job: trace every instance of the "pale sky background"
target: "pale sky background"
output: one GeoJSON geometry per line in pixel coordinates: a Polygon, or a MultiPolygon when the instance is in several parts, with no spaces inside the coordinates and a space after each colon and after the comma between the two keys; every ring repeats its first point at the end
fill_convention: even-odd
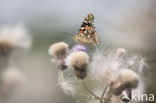
{"type": "MultiPolygon", "coordinates": [[[[84,18],[88,13],[93,13],[95,16],[95,25],[99,34],[100,36],[101,34],[102,41],[109,41],[109,40],[113,43],[120,46],[138,47],[143,47],[148,43],[142,44],[145,42],[143,39],[148,37],[143,37],[149,33],[150,32],[146,32],[148,28],[146,27],[152,26],[153,30],[156,27],[155,24],[153,29],[153,21],[149,23],[150,18],[148,17],[151,11],[154,16],[155,14],[155,1],[153,0],[134,0],[136,1],[128,0],[43,0],[6,0],[0,0],[0,23],[2,24],[9,23],[7,24],[15,23],[20,21],[25,23],[27,25],[31,24],[34,28],[36,25],[43,28],[48,28],[52,30],[52,29],[59,28],[59,33],[60,31],[62,32],[67,31],[73,35],[76,33],[84,18]]],[[[145,41],[149,41],[151,40],[147,40],[145,41]]]]}

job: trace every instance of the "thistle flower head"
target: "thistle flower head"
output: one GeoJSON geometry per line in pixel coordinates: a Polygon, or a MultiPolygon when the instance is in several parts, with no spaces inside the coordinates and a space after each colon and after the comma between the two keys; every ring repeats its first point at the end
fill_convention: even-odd
{"type": "Polygon", "coordinates": [[[119,75],[119,79],[122,84],[126,86],[127,84],[127,87],[132,88],[136,88],[138,86],[139,78],[137,74],[131,70],[129,69],[124,69],[122,70],[121,70],[119,75]]]}
{"type": "Polygon", "coordinates": [[[10,52],[10,50],[17,47],[22,48],[26,48],[30,47],[31,43],[31,38],[26,29],[22,24],[18,24],[14,26],[6,26],[1,28],[0,31],[0,53],[6,54],[10,52]]]}
{"type": "Polygon", "coordinates": [[[80,51],[87,52],[87,49],[85,45],[78,44],[76,45],[71,49],[74,51],[80,51]]]}
{"type": "Polygon", "coordinates": [[[119,74],[119,76],[116,83],[112,86],[114,87],[112,87],[115,95],[119,95],[123,92],[122,91],[128,88],[136,88],[137,87],[139,82],[139,78],[137,74],[131,70],[129,69],[122,69],[119,74]]]}
{"type": "Polygon", "coordinates": [[[66,55],[68,48],[68,44],[67,44],[64,42],[59,42],[57,43],[56,43],[50,46],[49,50],[49,54],[54,56],[58,58],[59,59],[63,59],[67,56],[66,55]]]}
{"type": "Polygon", "coordinates": [[[86,70],[89,59],[89,57],[87,53],[82,51],[75,51],[77,52],[73,52],[67,57],[66,61],[67,65],[68,65],[73,68],[74,68],[76,76],[81,79],[84,79],[86,77],[87,73],[87,68],[86,70]]]}

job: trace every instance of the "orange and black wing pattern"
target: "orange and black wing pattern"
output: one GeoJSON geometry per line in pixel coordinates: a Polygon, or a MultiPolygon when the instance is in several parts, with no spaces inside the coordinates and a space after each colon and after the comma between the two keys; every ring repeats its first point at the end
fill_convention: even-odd
{"type": "Polygon", "coordinates": [[[80,29],[79,30],[78,34],[74,35],[74,37],[73,37],[76,42],[82,44],[87,44],[94,45],[98,46],[99,44],[99,38],[94,26],[94,15],[92,14],[88,14],[86,18],[84,20],[82,24],[80,29]]]}

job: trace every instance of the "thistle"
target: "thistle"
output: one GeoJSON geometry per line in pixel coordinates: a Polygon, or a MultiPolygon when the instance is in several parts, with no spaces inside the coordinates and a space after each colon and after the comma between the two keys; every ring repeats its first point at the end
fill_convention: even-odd
{"type": "MultiPolygon", "coordinates": [[[[125,61],[131,60],[133,56],[128,57],[127,54],[126,50],[120,48],[114,53],[102,54],[104,52],[97,52],[93,53],[90,57],[87,53],[87,48],[83,45],[78,44],[73,47],[72,47],[71,51],[68,56],[64,56],[67,53],[63,52],[52,52],[52,55],[57,57],[59,60],[61,54],[61,58],[62,60],[62,56],[64,61],[62,62],[57,63],[59,64],[63,64],[67,65],[70,69],[66,70],[63,79],[63,81],[59,81],[59,85],[60,83],[63,90],[64,92],[68,94],[72,94],[75,102],[75,96],[78,95],[85,95],[86,97],[90,98],[94,98],[97,103],[115,103],[116,101],[121,102],[119,101],[127,102],[131,101],[132,91],[137,90],[139,90],[140,79],[139,75],[130,68],[128,68],[128,67],[133,64],[128,64],[130,63],[125,61]],[[92,82],[93,79],[97,86],[98,87],[102,87],[102,89],[100,88],[93,88],[101,92],[96,93],[88,87],[87,82],[86,84],[84,79],[85,79],[88,74],[89,76],[90,77],[86,79],[92,82]],[[86,96],[87,95],[78,92],[76,88],[78,88],[81,83],[84,88],[84,89],[90,94],[86,96]],[[76,83],[73,75],[75,75],[80,81],[76,83]],[[89,58],[91,58],[91,62],[89,62],[89,58]],[[114,98],[114,97],[118,99],[114,99],[114,98]],[[124,58],[122,57],[125,56],[124,58]]],[[[62,50],[57,48],[52,50],[57,51],[65,51],[63,48],[62,50]]],[[[137,63],[139,62],[142,66],[142,60],[138,61],[135,62],[137,63]]],[[[92,103],[92,100],[88,101],[92,103]]],[[[58,47],[56,45],[52,45],[54,46],[58,47]]]]}
{"type": "Polygon", "coordinates": [[[75,70],[75,74],[78,78],[83,79],[87,76],[87,66],[89,61],[89,57],[87,53],[82,51],[77,51],[73,52],[68,56],[66,61],[68,65],[74,69],[75,70]]]}
{"type": "Polygon", "coordinates": [[[58,42],[60,43],[56,43],[50,46],[49,50],[49,54],[57,58],[57,68],[61,70],[64,70],[68,67],[65,65],[65,61],[64,60],[66,57],[68,49],[68,44],[67,44],[63,42],[58,42]]]}
{"type": "Polygon", "coordinates": [[[119,95],[125,90],[129,88],[131,89],[136,88],[137,88],[139,82],[139,78],[137,74],[131,70],[127,69],[124,69],[120,71],[119,76],[116,82],[112,87],[114,91],[113,93],[118,96],[119,95]]]}

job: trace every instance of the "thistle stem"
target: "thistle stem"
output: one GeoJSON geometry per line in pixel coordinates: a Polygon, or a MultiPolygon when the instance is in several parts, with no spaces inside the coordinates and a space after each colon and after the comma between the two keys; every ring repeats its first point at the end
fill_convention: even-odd
{"type": "Polygon", "coordinates": [[[100,100],[101,103],[103,103],[103,98],[106,93],[106,91],[108,87],[107,85],[104,89],[104,90],[101,95],[100,100]]]}
{"type": "Polygon", "coordinates": [[[111,89],[109,89],[107,97],[106,97],[104,102],[106,103],[110,103],[110,100],[112,96],[111,89]]]}
{"type": "Polygon", "coordinates": [[[62,80],[64,83],[64,71],[62,69],[61,74],[62,80]]]}
{"type": "Polygon", "coordinates": [[[84,94],[79,93],[78,95],[80,96],[84,96],[90,99],[92,99],[92,97],[84,94]]]}
{"type": "Polygon", "coordinates": [[[75,77],[75,88],[73,97],[74,101],[74,103],[76,103],[76,96],[77,84],[77,77],[75,77]]]}
{"type": "Polygon", "coordinates": [[[97,99],[100,99],[97,95],[92,92],[86,85],[87,84],[83,83],[84,88],[93,96],[97,99]]]}

